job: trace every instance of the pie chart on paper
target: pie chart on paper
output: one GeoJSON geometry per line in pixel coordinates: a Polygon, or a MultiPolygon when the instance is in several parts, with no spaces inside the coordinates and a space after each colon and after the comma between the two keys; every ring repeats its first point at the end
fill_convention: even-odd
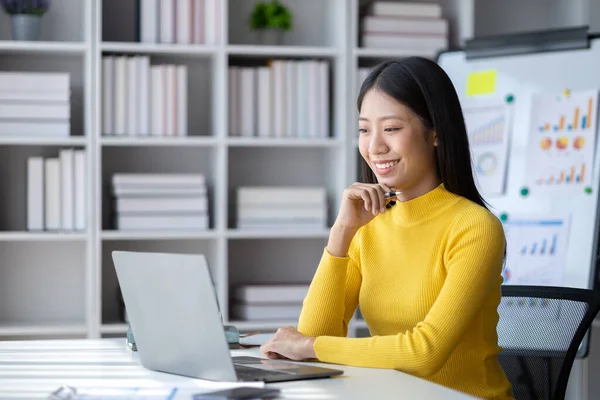
{"type": "Polygon", "coordinates": [[[482,154],[477,158],[477,165],[476,163],[477,172],[483,175],[490,175],[494,173],[497,167],[498,161],[494,153],[490,152],[486,152],[482,154]]]}

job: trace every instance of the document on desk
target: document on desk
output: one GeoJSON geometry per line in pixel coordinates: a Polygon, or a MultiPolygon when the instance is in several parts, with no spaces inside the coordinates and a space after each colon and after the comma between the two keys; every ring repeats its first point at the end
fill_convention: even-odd
{"type": "Polygon", "coordinates": [[[48,396],[48,400],[98,400],[102,399],[127,400],[189,400],[193,398],[193,395],[237,387],[255,387],[260,388],[264,387],[264,382],[223,382],[203,381],[202,383],[179,385],[142,386],[134,387],[117,386],[113,387],[109,386],[75,386],[67,385],[59,388],[48,396]]]}

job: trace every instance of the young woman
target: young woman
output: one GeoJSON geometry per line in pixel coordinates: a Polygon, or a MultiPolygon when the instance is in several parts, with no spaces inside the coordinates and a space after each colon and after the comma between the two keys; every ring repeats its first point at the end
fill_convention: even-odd
{"type": "Polygon", "coordinates": [[[474,182],[467,134],[460,103],[450,79],[435,62],[417,57],[383,63],[375,68],[362,85],[358,100],[359,120],[359,146],[366,182],[353,184],[345,190],[338,214],[303,306],[297,330],[290,327],[280,329],[261,349],[268,357],[298,360],[315,359],[325,362],[365,367],[397,369],[476,396],[491,399],[512,399],[512,389],[496,357],[500,350],[496,332],[502,280],[501,273],[505,250],[505,237],[501,223],[487,208],[474,182]],[[371,333],[370,338],[346,338],[348,324],[358,304],[371,333]]]}

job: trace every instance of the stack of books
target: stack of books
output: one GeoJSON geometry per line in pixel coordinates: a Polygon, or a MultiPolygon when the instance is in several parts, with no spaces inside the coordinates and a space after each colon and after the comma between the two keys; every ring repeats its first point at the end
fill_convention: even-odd
{"type": "Polygon", "coordinates": [[[66,73],[26,72],[0,72],[0,136],[58,137],[62,138],[70,136],[70,75],[66,73]]]}
{"type": "Polygon", "coordinates": [[[27,161],[27,227],[29,231],[60,231],[65,232],[82,231],[86,230],[86,206],[85,202],[86,196],[86,154],[84,149],[60,149],[57,157],[41,157],[37,156],[29,157],[27,161]]]}
{"type": "Polygon", "coordinates": [[[160,230],[181,230],[196,231],[207,230],[209,226],[207,190],[204,175],[200,174],[120,173],[112,175],[112,187],[115,198],[115,224],[118,230],[129,231],[160,230]]]}
{"type": "Polygon", "coordinates": [[[229,88],[229,135],[246,137],[307,138],[328,138],[330,134],[330,71],[329,60],[292,60],[274,59],[267,66],[251,67],[230,66],[228,70],[229,88]]]}
{"type": "Polygon", "coordinates": [[[301,312],[303,301],[309,289],[309,284],[304,283],[298,284],[258,284],[240,285],[234,288],[231,311],[233,318],[244,321],[289,320],[297,321],[301,312]]]}
{"type": "Polygon", "coordinates": [[[239,187],[237,191],[237,225],[239,229],[283,229],[287,228],[296,229],[324,229],[327,225],[327,208],[326,189],[322,187],[239,187]]]}
{"type": "Polygon", "coordinates": [[[136,34],[138,42],[149,43],[205,44],[216,44],[219,36],[219,24],[222,0],[145,0],[137,2],[137,19],[136,34]]]}
{"type": "Polygon", "coordinates": [[[102,112],[102,131],[104,135],[133,136],[187,136],[188,132],[187,120],[188,116],[188,69],[187,65],[162,64],[151,65],[149,56],[104,56],[102,64],[103,85],[102,96],[103,107],[102,112]]]}
{"type": "Polygon", "coordinates": [[[442,17],[442,8],[440,4],[434,3],[399,2],[375,1],[368,6],[367,15],[362,18],[361,34],[362,46],[366,48],[380,48],[402,50],[408,55],[417,55],[434,59],[438,52],[448,47],[448,21],[442,17]]]}

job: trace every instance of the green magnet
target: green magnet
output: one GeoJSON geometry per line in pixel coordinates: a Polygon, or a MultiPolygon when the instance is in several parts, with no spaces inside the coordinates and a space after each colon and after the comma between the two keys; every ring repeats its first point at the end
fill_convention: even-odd
{"type": "Polygon", "coordinates": [[[527,187],[523,187],[525,188],[522,188],[520,192],[522,196],[527,196],[529,192],[529,189],[527,187]]]}
{"type": "Polygon", "coordinates": [[[512,103],[514,100],[514,96],[511,94],[506,97],[506,102],[508,103],[512,103]]]}
{"type": "Polygon", "coordinates": [[[592,188],[590,187],[586,187],[584,190],[586,194],[591,194],[592,192],[592,188]]]}
{"type": "Polygon", "coordinates": [[[502,213],[500,216],[500,220],[502,221],[506,221],[508,219],[508,215],[506,213],[502,213]]]}

